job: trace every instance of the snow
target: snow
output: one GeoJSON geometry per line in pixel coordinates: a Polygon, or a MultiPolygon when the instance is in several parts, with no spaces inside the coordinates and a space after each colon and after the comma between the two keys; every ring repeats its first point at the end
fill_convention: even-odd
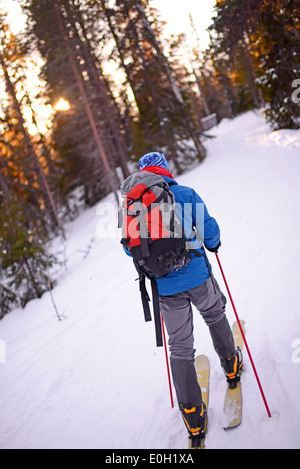
{"type": "MultiPolygon", "coordinates": [[[[177,408],[171,410],[164,351],[155,347],[154,324],[144,322],[135,271],[129,258],[123,254],[116,225],[116,210],[113,197],[109,196],[99,205],[83,212],[76,220],[66,226],[68,239],[61,255],[67,262],[56,274],[57,284],[52,293],[62,321],[58,321],[49,293],[31,302],[25,308],[13,311],[0,322],[0,449],[102,448],[107,449],[187,449],[186,431],[177,408]]],[[[291,130],[271,131],[261,113],[250,112],[232,120],[224,120],[209,132],[216,138],[206,141],[208,156],[205,162],[177,179],[180,183],[194,187],[206,203],[210,212],[219,222],[222,233],[222,247],[219,254],[240,317],[246,321],[247,338],[272,415],[268,418],[246,351],[244,353],[245,370],[242,377],[243,395],[243,422],[237,429],[225,432],[222,427],[225,381],[207,329],[199,315],[195,311],[195,344],[198,353],[208,354],[211,364],[211,383],[208,415],[209,428],[206,440],[206,448],[300,448],[300,292],[299,288],[300,256],[299,241],[300,219],[299,208],[300,132],[291,130]]],[[[210,254],[214,272],[224,292],[225,288],[214,255],[210,254]]],[[[231,324],[235,318],[229,302],[226,314],[231,324]]],[[[59,240],[55,240],[52,251],[63,250],[59,240]]]]}

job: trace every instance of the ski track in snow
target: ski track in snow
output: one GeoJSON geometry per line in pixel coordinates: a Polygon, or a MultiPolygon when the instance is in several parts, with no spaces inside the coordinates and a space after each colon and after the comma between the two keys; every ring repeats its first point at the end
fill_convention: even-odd
{"type": "MultiPolygon", "coordinates": [[[[186,431],[177,408],[171,410],[166,370],[164,350],[155,348],[154,324],[144,322],[135,271],[129,258],[123,254],[118,237],[100,240],[97,234],[97,206],[84,211],[74,222],[67,225],[68,240],[66,246],[67,270],[61,269],[57,274],[57,285],[52,293],[63,320],[57,321],[49,294],[29,303],[24,310],[17,309],[0,321],[0,338],[6,344],[6,363],[0,363],[0,449],[101,448],[114,449],[187,449],[186,431]]],[[[300,402],[299,398],[300,364],[293,356],[293,343],[300,339],[299,242],[300,217],[299,212],[300,132],[288,130],[273,132],[269,129],[261,113],[250,112],[231,121],[226,119],[209,133],[216,138],[206,141],[208,156],[205,162],[177,179],[180,183],[194,187],[207,204],[210,214],[218,220],[222,234],[220,257],[240,318],[245,320],[247,338],[273,417],[268,419],[247,354],[244,349],[243,398],[243,420],[241,426],[229,431],[223,431],[223,404],[226,384],[207,329],[199,315],[195,311],[195,345],[197,352],[208,354],[211,364],[210,396],[206,448],[300,448],[300,402]]],[[[222,289],[226,293],[214,256],[209,254],[213,269],[222,289]]],[[[226,313],[231,324],[235,318],[229,301],[226,313]]],[[[52,245],[55,252],[62,250],[58,239],[52,245]]],[[[101,202],[113,203],[113,196],[101,202]]]]}

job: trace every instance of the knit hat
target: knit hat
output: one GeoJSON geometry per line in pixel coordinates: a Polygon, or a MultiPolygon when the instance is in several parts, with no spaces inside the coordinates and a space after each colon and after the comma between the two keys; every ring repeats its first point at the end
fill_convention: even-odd
{"type": "Polygon", "coordinates": [[[138,163],[141,170],[149,166],[159,166],[168,170],[168,165],[167,161],[165,157],[162,153],[156,152],[152,152],[147,154],[140,158],[139,163],[138,163]]]}

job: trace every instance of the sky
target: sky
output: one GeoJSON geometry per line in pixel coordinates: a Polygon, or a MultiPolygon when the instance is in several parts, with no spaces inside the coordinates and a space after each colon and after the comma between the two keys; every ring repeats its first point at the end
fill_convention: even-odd
{"type": "MultiPolygon", "coordinates": [[[[191,30],[189,19],[189,12],[191,13],[200,38],[201,46],[203,49],[208,45],[209,39],[206,29],[211,23],[211,19],[213,15],[213,10],[217,0],[152,0],[151,2],[161,13],[163,19],[167,22],[166,31],[167,35],[185,33],[190,36],[191,30]]],[[[25,23],[25,19],[22,13],[18,0],[0,0],[0,7],[9,13],[9,22],[14,33],[16,33],[24,28],[25,23]]]]}
{"type": "Polygon", "coordinates": [[[191,29],[189,17],[189,13],[192,13],[193,20],[199,36],[202,50],[208,46],[209,41],[209,37],[206,30],[212,22],[211,20],[214,15],[214,7],[216,3],[216,0],[152,0],[152,5],[156,7],[161,13],[162,17],[168,24],[166,27],[166,34],[175,34],[186,33],[188,37],[191,33],[191,29]]]}
{"type": "Polygon", "coordinates": [[[3,12],[7,12],[8,14],[8,20],[13,33],[17,33],[24,28],[25,22],[25,18],[22,14],[21,8],[17,0],[0,0],[0,8],[3,12]]]}

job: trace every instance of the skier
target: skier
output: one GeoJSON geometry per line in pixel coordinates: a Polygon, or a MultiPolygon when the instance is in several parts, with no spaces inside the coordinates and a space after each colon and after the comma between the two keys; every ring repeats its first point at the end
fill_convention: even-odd
{"type": "MultiPolygon", "coordinates": [[[[200,441],[204,434],[206,415],[206,409],[198,382],[194,365],[195,355],[194,343],[192,303],[202,316],[209,329],[214,347],[219,357],[223,369],[230,387],[234,387],[239,379],[239,372],[242,365],[242,358],[240,350],[235,348],[232,332],[225,314],[226,299],[213,275],[202,244],[196,244],[197,252],[193,249],[190,262],[178,270],[173,271],[161,278],[156,279],[159,297],[160,311],[167,329],[169,340],[171,371],[179,408],[191,439],[192,446],[198,446],[200,441]]],[[[181,222],[187,239],[190,239],[191,232],[202,232],[203,244],[210,252],[217,252],[221,245],[220,238],[220,229],[215,219],[210,216],[202,199],[193,189],[178,184],[169,171],[167,161],[162,153],[153,152],[145,155],[139,160],[140,171],[147,171],[162,176],[169,186],[175,197],[176,204],[181,207],[182,218],[181,222]],[[187,207],[191,207],[190,216],[186,217],[187,207]]]]}

